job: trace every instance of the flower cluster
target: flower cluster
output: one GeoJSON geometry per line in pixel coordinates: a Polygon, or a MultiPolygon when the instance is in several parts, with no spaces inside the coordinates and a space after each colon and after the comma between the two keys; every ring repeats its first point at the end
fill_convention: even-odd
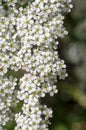
{"type": "Polygon", "coordinates": [[[0,126],[5,125],[6,125],[6,123],[8,120],[13,118],[13,114],[9,114],[11,113],[11,111],[10,107],[16,106],[17,101],[16,103],[16,97],[17,93],[15,89],[17,79],[15,78],[14,80],[12,76],[10,77],[9,78],[9,79],[5,77],[1,77],[0,75],[0,126]]]}
{"type": "Polygon", "coordinates": [[[10,112],[10,106],[14,105],[14,99],[17,104],[17,100],[15,95],[17,95],[18,100],[23,101],[22,112],[19,113],[15,115],[15,119],[17,126],[16,124],[15,130],[48,130],[49,118],[52,117],[52,110],[50,109],[45,105],[44,106],[40,104],[40,98],[45,96],[46,93],[49,93],[52,97],[57,91],[56,85],[57,80],[57,76],[60,79],[64,79],[67,75],[66,70],[66,66],[64,63],[64,61],[59,58],[57,50],[58,42],[57,42],[59,37],[64,37],[67,33],[63,25],[64,16],[62,14],[63,11],[68,11],[69,13],[72,7],[71,2],[71,0],[36,0],[32,2],[25,0],[27,1],[7,0],[0,1],[0,15],[0,77],[1,75],[0,83],[0,112],[1,110],[0,124],[5,125],[6,123],[9,119],[9,117],[5,117],[6,113],[10,112]],[[19,71],[23,71],[22,77],[20,78],[18,83],[19,85],[19,89],[17,93],[16,93],[15,89],[16,83],[16,79],[11,80],[4,77],[5,75],[8,71],[8,69],[19,72],[19,71]]]}

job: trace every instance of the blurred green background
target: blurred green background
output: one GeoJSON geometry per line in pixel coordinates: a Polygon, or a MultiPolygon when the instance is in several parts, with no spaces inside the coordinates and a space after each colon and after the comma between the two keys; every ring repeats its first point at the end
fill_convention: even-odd
{"type": "Polygon", "coordinates": [[[86,0],[73,0],[73,8],[71,13],[67,14],[66,15],[65,22],[65,26],[70,34],[63,39],[58,40],[60,41],[59,47],[58,49],[60,57],[65,60],[66,65],[67,63],[67,67],[68,77],[63,81],[58,81],[57,88],[58,86],[59,92],[59,93],[52,98],[50,102],[51,102],[53,109],[54,112],[53,113],[52,125],[50,126],[50,130],[86,130],[86,0]]]}
{"type": "MultiPolygon", "coordinates": [[[[74,6],[71,13],[67,14],[65,14],[66,18],[65,19],[65,26],[67,29],[69,33],[64,39],[59,39],[60,44],[59,45],[58,49],[60,58],[64,59],[67,66],[67,71],[69,76],[63,81],[58,81],[58,82],[57,86],[59,90],[58,94],[53,97],[46,96],[46,98],[42,101],[46,104],[53,109],[53,117],[51,120],[50,130],[86,130],[86,0],[73,0],[73,6],[74,6]]],[[[12,130],[15,128],[13,128],[15,124],[13,123],[8,123],[6,127],[8,130],[12,130]]],[[[17,110],[18,111],[20,108],[18,105],[17,110]]],[[[12,110],[15,111],[16,111],[16,110],[12,110]]]]}

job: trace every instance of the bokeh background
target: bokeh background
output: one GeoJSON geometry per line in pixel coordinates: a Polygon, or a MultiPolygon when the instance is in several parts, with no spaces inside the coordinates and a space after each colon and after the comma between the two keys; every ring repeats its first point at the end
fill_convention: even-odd
{"type": "MultiPolygon", "coordinates": [[[[86,0],[72,0],[73,6],[72,12],[68,14],[65,14],[65,22],[64,24],[67,29],[69,33],[64,39],[59,39],[59,44],[60,42],[58,49],[60,58],[64,59],[67,66],[67,70],[68,76],[64,81],[58,81],[57,86],[59,91],[58,94],[53,97],[46,96],[46,97],[43,101],[44,104],[46,104],[53,109],[53,117],[51,120],[50,130],[86,130],[86,0]]],[[[11,124],[11,122],[7,124],[6,128],[9,130],[13,130],[14,128],[15,123],[13,121],[11,124]]],[[[21,105],[20,103],[16,110],[14,108],[13,111],[19,111],[21,105]]]]}
{"type": "Polygon", "coordinates": [[[70,14],[66,14],[65,23],[65,25],[69,33],[68,36],[65,37],[65,39],[61,39],[59,40],[60,42],[58,50],[59,52],[60,57],[64,59],[67,66],[68,78],[63,81],[58,81],[57,88],[58,86],[59,92],[59,93],[53,97],[52,101],[52,105],[54,113],[54,116],[52,120],[52,124],[50,128],[50,130],[86,130],[86,0],[73,0],[73,8],[71,13],[70,14]]]}

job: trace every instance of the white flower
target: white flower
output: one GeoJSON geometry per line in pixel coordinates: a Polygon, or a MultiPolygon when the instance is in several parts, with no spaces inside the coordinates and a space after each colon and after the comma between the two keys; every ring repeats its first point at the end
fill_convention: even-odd
{"type": "Polygon", "coordinates": [[[59,37],[64,37],[67,33],[63,25],[64,21],[63,11],[67,11],[69,12],[72,7],[71,0],[36,0],[32,2],[25,0],[24,1],[18,0],[4,0],[6,5],[5,9],[3,1],[0,1],[0,113],[0,129],[3,130],[2,126],[6,125],[6,122],[13,119],[13,115],[9,116],[11,112],[12,113],[10,108],[14,106],[18,103],[18,100],[23,102],[22,111],[21,113],[15,115],[15,119],[17,126],[16,124],[15,130],[48,130],[49,118],[53,117],[52,116],[52,110],[47,108],[47,106],[40,105],[40,98],[45,96],[47,92],[52,96],[58,92],[56,85],[57,79],[57,75],[59,79],[63,79],[67,77],[66,70],[66,66],[64,63],[64,61],[59,58],[57,50],[58,45],[58,41],[57,41],[59,37]],[[10,70],[17,73],[21,72],[21,77],[22,78],[18,77],[18,82],[16,78],[11,77],[7,78],[8,76],[13,74],[8,72],[10,70]],[[19,89],[15,88],[18,83],[19,89]]]}

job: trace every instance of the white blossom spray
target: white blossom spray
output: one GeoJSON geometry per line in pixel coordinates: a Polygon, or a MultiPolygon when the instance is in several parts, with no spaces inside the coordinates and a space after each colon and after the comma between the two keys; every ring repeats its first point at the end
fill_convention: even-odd
{"type": "Polygon", "coordinates": [[[3,126],[11,119],[12,121],[13,116],[10,108],[15,106],[19,101],[23,101],[22,111],[16,114],[15,115],[16,127],[13,129],[18,130],[48,130],[49,118],[53,117],[52,116],[52,109],[47,107],[46,105],[40,105],[40,97],[45,97],[46,93],[48,93],[52,96],[58,92],[56,85],[57,77],[60,79],[64,79],[67,75],[66,70],[66,65],[64,64],[64,60],[61,60],[58,55],[57,49],[58,45],[58,37],[63,38],[67,33],[63,24],[64,20],[63,12],[70,12],[72,7],[71,0],[37,0],[33,1],[25,0],[19,1],[21,0],[0,0],[0,130],[3,130],[3,126]],[[15,78],[11,75],[10,76],[6,76],[9,70],[18,72],[22,71],[23,73],[19,79],[15,78]],[[19,86],[19,90],[17,87],[15,86],[19,86]]]}

